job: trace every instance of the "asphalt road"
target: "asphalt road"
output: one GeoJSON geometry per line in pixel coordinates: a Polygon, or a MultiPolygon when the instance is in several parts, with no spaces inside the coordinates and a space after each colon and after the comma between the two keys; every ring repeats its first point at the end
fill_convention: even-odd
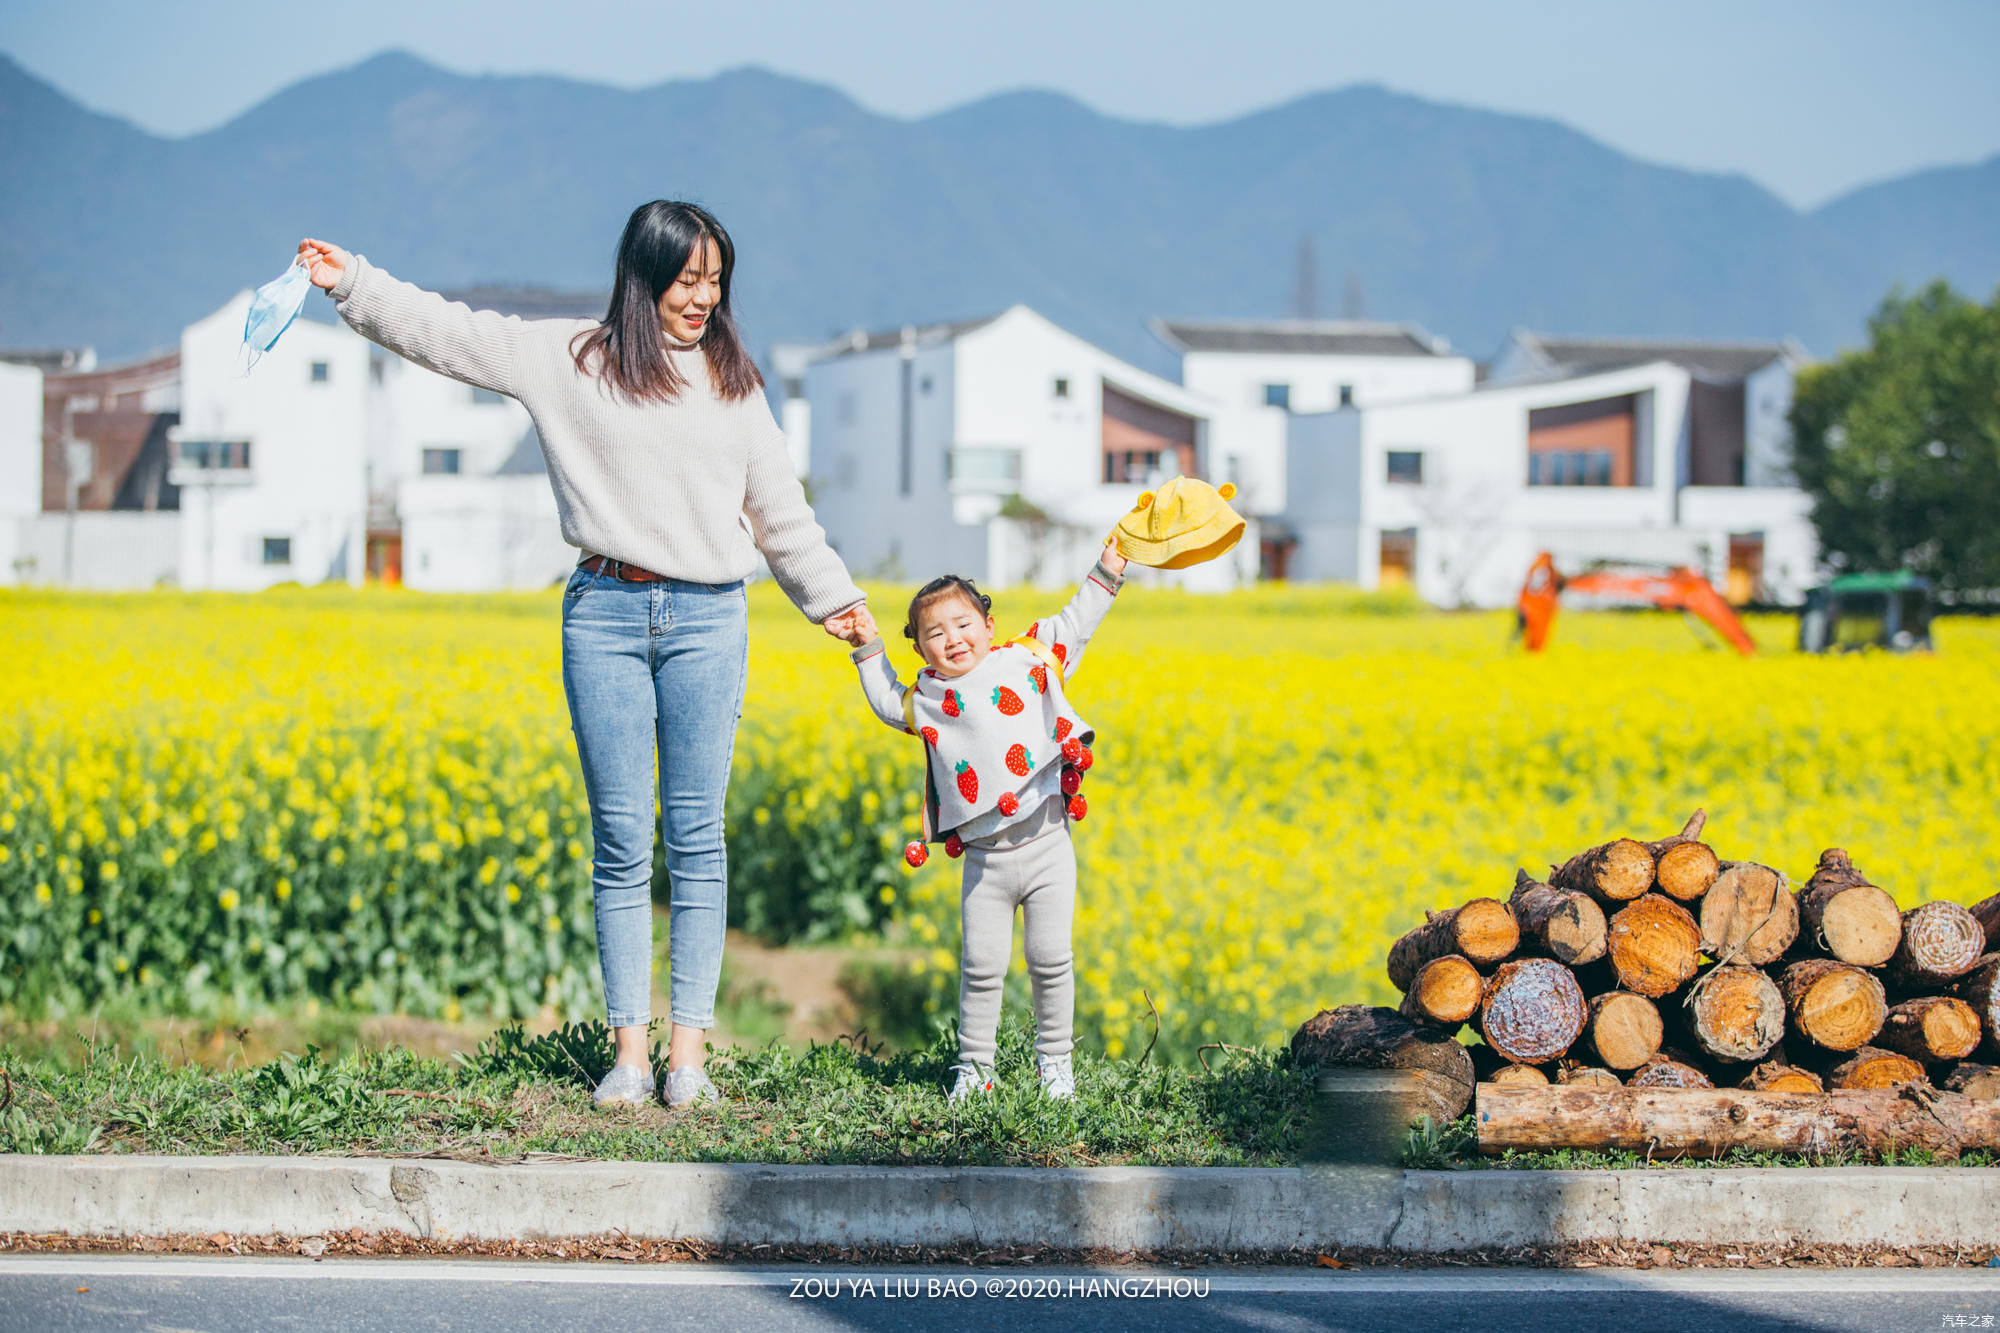
{"type": "Polygon", "coordinates": [[[0,1329],[33,1331],[315,1329],[498,1333],[502,1330],[888,1330],[1043,1329],[1079,1333],[1121,1329],[1344,1330],[1616,1330],[1620,1333],[1819,1329],[1867,1333],[2000,1326],[2000,1270],[1527,1271],[1519,1270],[1074,1270],[652,1266],[463,1261],[232,1259],[101,1256],[0,1257],[0,1329]]]}

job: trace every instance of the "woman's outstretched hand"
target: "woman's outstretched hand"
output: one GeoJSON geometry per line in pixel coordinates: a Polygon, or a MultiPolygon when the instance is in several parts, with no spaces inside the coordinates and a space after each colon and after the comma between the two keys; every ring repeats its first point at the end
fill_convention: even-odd
{"type": "Polygon", "coordinates": [[[307,267],[312,284],[330,292],[337,284],[352,261],[350,253],[332,244],[306,238],[299,244],[298,261],[307,267]]]}
{"type": "Polygon", "coordinates": [[[878,630],[865,602],[827,618],[823,623],[823,627],[829,635],[842,640],[854,647],[860,647],[878,636],[878,630]]]}

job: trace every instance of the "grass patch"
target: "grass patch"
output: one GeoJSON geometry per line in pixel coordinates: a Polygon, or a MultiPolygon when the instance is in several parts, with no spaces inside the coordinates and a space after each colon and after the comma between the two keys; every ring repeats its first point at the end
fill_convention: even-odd
{"type": "Polygon", "coordinates": [[[657,1106],[602,1112],[589,1105],[589,1089],[611,1061],[609,1035],[600,1023],[565,1026],[537,1037],[511,1026],[491,1036],[472,1054],[447,1060],[389,1048],[328,1057],[314,1048],[241,1069],[216,1069],[86,1042],[66,1060],[0,1047],[12,1094],[0,1092],[0,1151],[201,1154],[450,1154],[491,1161],[549,1154],[604,1160],[916,1165],[1284,1165],[1295,1164],[1313,1093],[1282,1051],[1252,1052],[1211,1074],[1076,1055],[1077,1098],[1064,1104],[1043,1099],[1033,1070],[1030,1029],[1024,1021],[1002,1026],[997,1093],[954,1106],[944,1100],[945,1072],[955,1055],[956,1033],[942,1032],[923,1049],[892,1054],[863,1041],[716,1051],[709,1068],[727,1097],[721,1105],[671,1112],[657,1106]]]}

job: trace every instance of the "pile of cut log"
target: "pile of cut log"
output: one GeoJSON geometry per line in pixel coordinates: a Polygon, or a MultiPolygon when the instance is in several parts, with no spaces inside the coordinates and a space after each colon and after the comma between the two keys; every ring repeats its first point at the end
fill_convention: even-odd
{"type": "MultiPolygon", "coordinates": [[[[1871,1147],[1899,1140],[1865,1128],[1845,1134],[1839,1121],[1870,1113],[1857,1103],[1834,1115],[1826,1094],[1873,1091],[1897,1125],[1907,1118],[1902,1102],[1918,1101],[1929,1122],[1949,1119],[1939,1106],[2000,1098],[2000,1063],[2000,894],[1970,907],[1929,900],[1904,910],[1837,848],[1823,851],[1810,878],[1795,890],[1782,871],[1756,862],[1723,860],[1704,840],[1705,814],[1698,810],[1677,834],[1653,842],[1619,837],[1554,865],[1545,882],[1519,870],[1509,898],[1480,898],[1433,913],[1389,949],[1387,975],[1404,997],[1398,1011],[1349,1006],[1321,1013],[1294,1037],[1295,1054],[1314,1063],[1405,1064],[1415,1034],[1453,1038],[1470,1024],[1479,1040],[1464,1044],[1466,1096],[1478,1079],[1482,1147],[1542,1147],[1681,1142],[1672,1134],[1648,1133],[1645,1108],[1664,1122],[1672,1102],[1651,1092],[1732,1089],[1739,1094],[1801,1094],[1817,1099],[1789,1109],[1826,1120],[1803,1132],[1752,1134],[1744,1127],[1786,1107],[1735,1094],[1714,1100],[1725,1132],[1688,1142],[1871,1147]],[[1501,1095],[1508,1089],[1540,1088],[1545,1095],[1501,1095]],[[1549,1090],[1605,1093],[1554,1099],[1549,1090]]],[[[1453,1062],[1425,1040],[1423,1066],[1433,1076],[1453,1062]]],[[[1960,1147],[1990,1136],[1976,1124],[1947,1136],[1960,1147]]],[[[2000,1131],[2000,1101],[1972,1116],[2000,1131]]]]}

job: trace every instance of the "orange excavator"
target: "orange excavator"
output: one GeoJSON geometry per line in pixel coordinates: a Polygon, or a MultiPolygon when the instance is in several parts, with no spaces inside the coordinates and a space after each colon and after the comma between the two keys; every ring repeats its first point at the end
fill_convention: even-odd
{"type": "Polygon", "coordinates": [[[1517,603],[1519,630],[1529,651],[1538,653],[1546,645],[1563,592],[1627,598],[1699,616],[1744,656],[1754,656],[1756,646],[1733,611],[1708,580],[1691,568],[1681,567],[1658,573],[1625,573],[1599,569],[1566,578],[1556,570],[1552,556],[1545,551],[1538,556],[1527,575],[1517,603]]]}

